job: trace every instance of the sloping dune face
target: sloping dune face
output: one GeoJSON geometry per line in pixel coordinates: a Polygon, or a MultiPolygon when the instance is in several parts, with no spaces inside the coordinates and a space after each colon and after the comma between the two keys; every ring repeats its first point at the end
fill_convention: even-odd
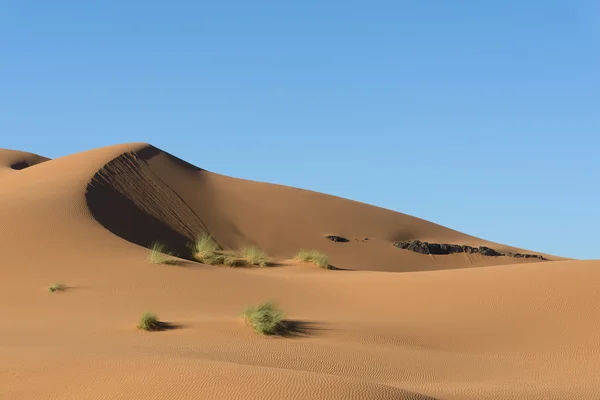
{"type": "Polygon", "coordinates": [[[92,214],[107,229],[131,242],[147,247],[155,240],[163,242],[185,259],[190,257],[189,245],[201,232],[209,232],[224,248],[235,249],[255,244],[273,256],[283,259],[292,258],[300,249],[316,249],[329,255],[334,265],[341,268],[369,270],[400,271],[432,270],[539,261],[506,257],[489,257],[478,254],[458,254],[442,255],[420,254],[395,247],[393,243],[397,241],[416,240],[476,246],[489,246],[504,253],[522,250],[485,241],[418,218],[357,202],[305,190],[226,177],[199,169],[155,148],[149,146],[136,152],[128,152],[107,163],[94,177],[88,188],[87,201],[92,214]],[[327,239],[328,234],[343,237],[346,242],[335,242],[327,239]]]}
{"type": "Polygon", "coordinates": [[[112,160],[95,174],[86,192],[86,199],[91,212],[102,225],[115,234],[141,246],[150,247],[153,242],[167,243],[172,250],[185,257],[190,258],[189,244],[202,233],[207,232],[207,228],[199,217],[174,190],[154,173],[145,160],[161,153],[151,146],[136,152],[127,152],[112,160]]]}
{"type": "Polygon", "coordinates": [[[21,400],[163,399],[272,400],[336,399],[467,400],[594,400],[600,392],[598,345],[600,341],[600,261],[530,261],[470,254],[428,255],[395,248],[392,241],[415,240],[492,247],[503,252],[520,250],[486,242],[409,216],[337,198],[290,188],[228,178],[199,169],[145,144],[129,144],[70,155],[19,170],[8,168],[0,176],[0,275],[4,284],[0,294],[0,399],[21,400]],[[203,231],[211,232],[223,246],[233,249],[247,244],[257,244],[282,261],[279,266],[266,268],[230,268],[189,262],[179,265],[152,264],[148,260],[147,242],[160,239],[184,250],[187,242],[203,231]],[[271,337],[258,335],[238,318],[246,306],[273,299],[285,312],[288,335],[271,337]],[[328,252],[336,265],[358,271],[323,270],[308,264],[286,261],[300,246],[328,252]],[[155,312],[171,329],[159,332],[144,332],[135,327],[144,311],[155,312]],[[459,267],[518,261],[528,263],[472,268],[459,267]],[[330,234],[346,237],[350,242],[333,242],[323,237],[330,234]],[[47,289],[59,281],[65,290],[54,293],[47,289]]]}
{"type": "Polygon", "coordinates": [[[22,170],[49,160],[48,158],[34,154],[20,151],[0,149],[0,174],[7,172],[11,170],[15,171],[22,170]]]}

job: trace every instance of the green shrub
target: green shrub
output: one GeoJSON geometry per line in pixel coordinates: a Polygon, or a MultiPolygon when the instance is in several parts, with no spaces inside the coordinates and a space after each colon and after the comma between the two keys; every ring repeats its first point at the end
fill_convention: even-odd
{"type": "Polygon", "coordinates": [[[255,246],[251,246],[253,247],[248,247],[243,250],[243,257],[248,264],[253,265],[264,267],[268,265],[269,261],[265,253],[255,246]]]}
{"type": "Polygon", "coordinates": [[[49,287],[49,291],[53,293],[56,292],[64,291],[65,290],[65,286],[59,283],[56,283],[49,287]]]}
{"type": "Polygon", "coordinates": [[[157,318],[154,314],[149,312],[145,312],[140,319],[138,326],[139,329],[146,331],[154,331],[161,330],[162,326],[161,322],[157,318]]]}
{"type": "Polygon", "coordinates": [[[192,255],[195,260],[204,264],[213,265],[224,265],[232,267],[248,265],[255,265],[263,267],[268,265],[269,261],[265,254],[257,247],[248,247],[243,250],[241,255],[231,251],[226,251],[221,248],[209,233],[204,233],[192,244],[192,255]]]}
{"type": "Polygon", "coordinates": [[[220,247],[212,237],[210,234],[204,233],[199,236],[195,243],[194,243],[192,251],[194,259],[202,263],[211,265],[222,264],[224,263],[224,256],[220,252],[220,247]]]}
{"type": "Polygon", "coordinates": [[[271,302],[265,302],[253,307],[248,307],[243,314],[245,320],[254,330],[260,334],[270,335],[278,333],[285,329],[285,325],[283,322],[284,313],[280,310],[271,302]]]}
{"type": "Polygon", "coordinates": [[[331,269],[328,256],[315,250],[307,251],[302,249],[295,257],[295,259],[304,262],[308,263],[312,263],[321,268],[327,269],[331,269]]]}
{"type": "Polygon", "coordinates": [[[166,245],[158,242],[154,242],[151,247],[148,259],[153,264],[176,264],[177,260],[173,258],[173,253],[168,251],[166,245]]]}

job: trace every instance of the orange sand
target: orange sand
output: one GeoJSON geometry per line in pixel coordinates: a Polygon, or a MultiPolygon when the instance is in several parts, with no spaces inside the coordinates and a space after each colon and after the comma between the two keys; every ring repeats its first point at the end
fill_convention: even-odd
{"type": "Polygon", "coordinates": [[[600,399],[598,344],[600,340],[600,262],[568,260],[545,254],[553,262],[462,254],[442,256],[422,255],[393,247],[393,240],[414,240],[488,246],[501,251],[532,252],[485,241],[414,217],[339,198],[293,188],[235,179],[201,170],[146,144],[129,144],[94,150],[52,160],[26,153],[0,149],[0,269],[4,286],[0,293],[0,399],[22,400],[53,399],[484,399],[600,399]],[[211,232],[222,247],[233,249],[256,244],[281,264],[270,268],[235,268],[208,266],[188,261],[179,266],[150,264],[147,260],[149,242],[160,239],[183,256],[188,242],[205,230],[211,232]],[[255,334],[238,319],[245,305],[274,299],[301,330],[291,337],[266,337],[255,334]],[[317,249],[330,255],[332,265],[346,270],[325,270],[290,260],[300,248],[317,249]],[[142,332],[135,328],[140,315],[148,309],[178,328],[162,332],[142,332]],[[347,237],[350,243],[334,243],[323,238],[327,233],[347,237]],[[62,293],[50,293],[47,288],[57,281],[69,287],[62,293]]]}

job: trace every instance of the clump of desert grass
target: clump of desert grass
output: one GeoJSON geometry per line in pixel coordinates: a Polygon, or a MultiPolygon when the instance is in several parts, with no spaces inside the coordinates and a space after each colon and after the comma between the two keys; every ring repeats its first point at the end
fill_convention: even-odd
{"type": "Polygon", "coordinates": [[[247,266],[247,265],[266,266],[270,263],[265,254],[256,246],[246,248],[239,254],[235,252],[223,250],[209,233],[204,233],[192,244],[192,255],[195,260],[204,264],[213,265],[224,265],[232,267],[247,266]]]}
{"type": "Polygon", "coordinates": [[[285,314],[272,302],[263,302],[253,307],[249,307],[244,310],[243,315],[246,324],[251,326],[257,333],[265,335],[272,335],[280,333],[284,331],[286,327],[283,320],[285,314]]]}
{"type": "Polygon", "coordinates": [[[63,284],[59,283],[55,283],[49,287],[49,291],[53,293],[64,291],[66,288],[63,284]]]}
{"type": "Polygon", "coordinates": [[[195,260],[202,263],[210,265],[224,264],[227,258],[218,244],[212,237],[210,234],[202,233],[193,244],[192,249],[192,255],[195,260]]]}
{"type": "Polygon", "coordinates": [[[173,253],[168,250],[165,244],[158,242],[154,242],[151,246],[149,255],[148,260],[153,264],[165,264],[174,265],[178,263],[178,260],[174,258],[173,253]]]}
{"type": "Polygon", "coordinates": [[[327,255],[314,250],[306,251],[308,250],[302,250],[293,258],[306,263],[312,263],[320,268],[327,269],[332,269],[332,267],[329,263],[329,259],[327,255]]]}
{"type": "Polygon", "coordinates": [[[163,329],[163,323],[159,321],[155,314],[149,312],[145,312],[140,319],[137,327],[142,330],[147,331],[158,331],[163,329]]]}
{"type": "Polygon", "coordinates": [[[262,250],[255,246],[254,246],[244,248],[243,253],[243,257],[246,262],[251,265],[257,265],[255,266],[265,267],[269,265],[269,260],[265,253],[262,250]]]}

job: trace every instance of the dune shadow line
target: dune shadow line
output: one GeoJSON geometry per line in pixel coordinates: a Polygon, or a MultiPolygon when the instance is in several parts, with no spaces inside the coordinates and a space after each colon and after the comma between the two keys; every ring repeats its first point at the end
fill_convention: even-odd
{"type": "Polygon", "coordinates": [[[315,336],[323,333],[326,329],[322,325],[315,322],[310,321],[296,320],[287,319],[282,321],[282,327],[274,336],[285,338],[297,338],[315,336]]]}
{"type": "Polygon", "coordinates": [[[93,217],[103,226],[116,235],[132,243],[148,248],[155,242],[165,243],[169,250],[186,259],[192,259],[189,245],[199,233],[206,230],[204,224],[183,200],[151,171],[147,164],[134,153],[125,153],[103,166],[94,176],[88,185],[85,195],[88,207],[93,217]]]}
{"type": "Polygon", "coordinates": [[[173,323],[171,322],[158,321],[154,323],[149,331],[156,332],[166,331],[173,330],[184,329],[185,327],[184,325],[180,324],[173,323]]]}

